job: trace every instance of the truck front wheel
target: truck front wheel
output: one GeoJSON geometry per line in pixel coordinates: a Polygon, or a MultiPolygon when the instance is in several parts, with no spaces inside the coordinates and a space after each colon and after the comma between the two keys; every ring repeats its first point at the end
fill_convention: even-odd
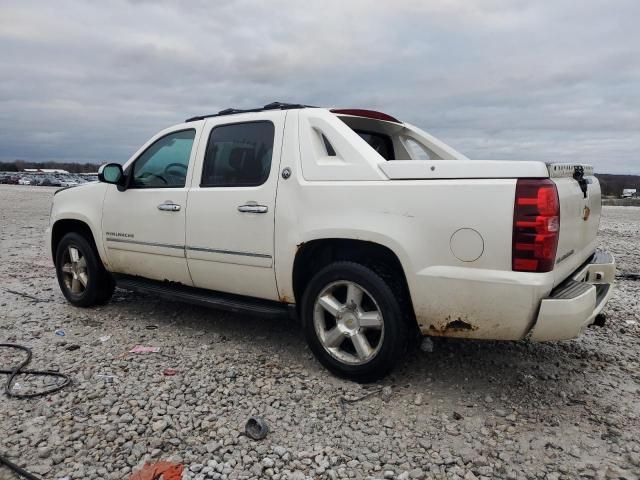
{"type": "Polygon", "coordinates": [[[370,382],[385,376],[405,353],[407,341],[407,330],[401,306],[391,286],[373,270],[356,262],[334,262],[319,271],[310,281],[303,296],[301,312],[306,339],[315,356],[324,366],[337,375],[361,382],[370,382]]]}
{"type": "Polygon", "coordinates": [[[70,303],[79,307],[89,307],[106,303],[111,297],[115,288],[115,284],[111,276],[105,269],[94,248],[85,237],[75,232],[70,232],[63,237],[57,247],[56,252],[55,264],[58,282],[63,294],[70,303]]]}

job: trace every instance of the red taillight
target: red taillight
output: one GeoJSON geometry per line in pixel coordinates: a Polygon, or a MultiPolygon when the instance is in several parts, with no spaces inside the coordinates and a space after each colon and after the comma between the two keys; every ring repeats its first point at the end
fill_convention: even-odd
{"type": "Polygon", "coordinates": [[[550,179],[518,179],[516,188],[513,223],[512,254],[512,270],[528,272],[548,272],[552,270],[555,262],[559,233],[560,220],[559,215],[559,203],[556,185],[550,179]]]}

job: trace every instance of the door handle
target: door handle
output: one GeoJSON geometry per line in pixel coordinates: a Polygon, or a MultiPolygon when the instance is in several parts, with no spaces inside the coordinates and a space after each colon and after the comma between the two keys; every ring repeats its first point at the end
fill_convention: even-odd
{"type": "Polygon", "coordinates": [[[166,202],[161,204],[157,206],[158,210],[175,212],[180,211],[181,207],[181,206],[168,201],[166,202]]]}
{"type": "Polygon", "coordinates": [[[267,213],[268,211],[268,207],[263,205],[251,204],[244,204],[246,205],[241,205],[237,207],[237,208],[239,212],[250,213],[267,213]]]}

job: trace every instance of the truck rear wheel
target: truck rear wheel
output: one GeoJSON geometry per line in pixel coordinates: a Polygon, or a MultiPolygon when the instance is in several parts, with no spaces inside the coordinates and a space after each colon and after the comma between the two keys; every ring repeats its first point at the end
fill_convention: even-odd
{"type": "Polygon", "coordinates": [[[357,263],[340,261],[330,264],[315,275],[309,283],[303,296],[301,312],[306,339],[315,356],[324,366],[337,375],[361,382],[370,382],[385,376],[405,353],[407,341],[407,330],[401,307],[394,292],[384,279],[371,269],[357,263]]]}
{"type": "Polygon", "coordinates": [[[94,248],[84,236],[74,232],[70,232],[63,237],[57,246],[55,263],[58,282],[63,294],[70,303],[79,307],[89,307],[103,304],[109,301],[115,288],[115,284],[111,276],[105,269],[94,248]]]}

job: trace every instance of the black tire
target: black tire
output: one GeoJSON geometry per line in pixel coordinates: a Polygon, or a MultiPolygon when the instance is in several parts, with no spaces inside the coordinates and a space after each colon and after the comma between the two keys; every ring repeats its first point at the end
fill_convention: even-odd
{"type": "MultiPolygon", "coordinates": [[[[340,261],[331,264],[319,271],[311,280],[305,290],[302,301],[301,314],[303,328],[308,345],[318,360],[329,370],[339,376],[363,383],[378,380],[389,373],[406,352],[408,335],[404,312],[399,301],[399,296],[383,278],[370,268],[354,262],[340,261]],[[314,316],[316,312],[316,301],[321,293],[333,285],[340,285],[341,282],[351,282],[364,289],[366,294],[382,314],[383,333],[378,340],[377,354],[365,363],[355,365],[342,361],[325,349],[314,324],[314,316]]],[[[345,336],[349,341],[353,337],[345,336]]],[[[339,349],[345,344],[341,343],[339,349]]]]}
{"type": "Polygon", "coordinates": [[[112,297],[115,290],[116,285],[115,281],[112,276],[103,266],[101,262],[98,257],[99,265],[104,272],[100,288],[98,290],[98,294],[95,301],[95,306],[104,305],[110,301],[112,297]]]}
{"type": "Polygon", "coordinates": [[[110,300],[114,291],[115,284],[111,275],[105,269],[92,243],[79,233],[70,232],[63,237],[57,246],[55,263],[58,282],[63,295],[72,305],[85,308],[104,304],[110,300]],[[76,249],[85,260],[86,270],[86,285],[81,285],[82,291],[74,292],[69,284],[72,280],[68,272],[63,272],[64,265],[70,263],[69,247],[76,249]]]}

